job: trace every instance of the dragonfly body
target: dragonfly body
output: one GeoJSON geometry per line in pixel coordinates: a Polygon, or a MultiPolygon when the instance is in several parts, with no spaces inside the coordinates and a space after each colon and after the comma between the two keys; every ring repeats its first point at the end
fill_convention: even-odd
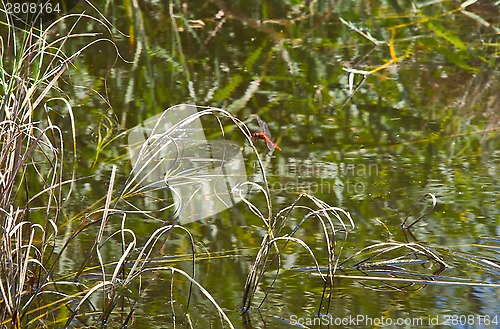
{"type": "Polygon", "coordinates": [[[261,131],[262,132],[256,132],[251,135],[255,139],[260,139],[265,140],[269,150],[274,151],[272,150],[277,149],[281,152],[281,148],[275,143],[271,140],[270,135],[270,131],[267,124],[259,117],[257,115],[257,120],[259,124],[261,131]]]}

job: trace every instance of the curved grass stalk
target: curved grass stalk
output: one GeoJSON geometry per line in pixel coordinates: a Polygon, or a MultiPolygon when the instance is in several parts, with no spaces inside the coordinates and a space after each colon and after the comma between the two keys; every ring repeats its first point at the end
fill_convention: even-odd
{"type": "MultiPolygon", "coordinates": [[[[137,273],[147,271],[149,264],[152,260],[160,248],[165,242],[174,228],[179,228],[188,234],[190,238],[193,258],[193,279],[195,274],[194,259],[194,243],[193,238],[189,232],[184,227],[173,225],[162,226],[154,232],[142,248],[136,259],[132,262],[130,270],[126,274],[125,264],[130,264],[128,260],[132,251],[136,246],[137,240],[133,231],[125,228],[125,220],[128,212],[124,212],[110,208],[116,167],[114,167],[110,178],[111,183],[109,187],[104,209],[102,209],[102,215],[99,221],[100,228],[93,247],[89,252],[89,256],[85,261],[79,271],[75,274],[75,280],[79,277],[88,264],[95,250],[101,270],[102,280],[97,287],[103,289],[102,294],[107,297],[103,305],[100,322],[104,325],[107,321],[121,298],[117,290],[118,287],[123,290],[133,283],[137,277],[137,273]],[[104,262],[100,250],[114,237],[118,235],[122,237],[122,254],[119,260],[116,264],[110,279],[107,278],[104,262]],[[121,229],[103,240],[104,228],[111,213],[122,213],[122,219],[121,229]],[[125,236],[126,232],[132,237],[132,241],[127,244],[125,236]],[[160,246],[155,248],[159,242],[160,246]],[[121,279],[118,278],[121,273],[121,279]]],[[[72,317],[74,317],[76,312],[96,290],[94,286],[80,302],[72,317]]],[[[139,299],[138,297],[131,307],[132,312],[139,299]]]]}
{"type": "MultiPolygon", "coordinates": [[[[151,150],[146,142],[140,149],[137,157],[141,160],[136,162],[136,167],[132,168],[133,173],[127,179],[119,198],[126,196],[130,193],[136,191],[139,184],[136,182],[143,182],[145,177],[139,177],[138,173],[146,176],[151,172],[144,172],[153,161],[154,157],[159,155],[167,147],[169,142],[175,142],[172,135],[176,132],[187,127],[194,122],[205,116],[224,117],[230,119],[243,135],[250,145],[257,156],[261,171],[264,176],[264,180],[266,180],[264,167],[252,140],[252,134],[246,125],[236,117],[227,111],[219,108],[208,107],[185,104],[180,104],[171,107],[164,112],[157,122],[162,122],[161,118],[166,115],[171,111],[175,111],[178,108],[186,106],[194,107],[198,109],[197,113],[190,115],[176,123],[166,131],[160,133],[154,137],[156,144],[161,144],[158,148],[151,150]]],[[[222,124],[219,125],[223,138],[225,133],[222,124]]],[[[269,189],[266,184],[263,189],[269,194],[269,189]]],[[[269,215],[271,213],[271,205],[268,204],[269,215]]],[[[158,127],[154,126],[152,131],[157,131],[158,127]]],[[[158,167],[153,166],[153,170],[158,167]]],[[[179,157],[180,153],[175,156],[179,157]]],[[[168,179],[169,177],[164,178],[168,179]]]]}
{"type": "Polygon", "coordinates": [[[410,211],[406,218],[402,222],[401,226],[404,230],[408,230],[410,229],[416,224],[420,221],[424,219],[432,212],[435,207],[437,203],[436,197],[431,193],[426,193],[418,200],[410,211]],[[411,214],[421,202],[428,198],[431,198],[432,202],[431,206],[421,215],[415,220],[410,224],[406,227],[406,223],[411,214]]]}
{"type": "MultiPolygon", "coordinates": [[[[264,251],[266,256],[267,257],[270,246],[275,244],[276,241],[284,240],[285,242],[284,246],[279,250],[281,252],[276,255],[278,259],[278,267],[276,273],[263,298],[259,305],[259,309],[262,306],[268,295],[271,289],[274,285],[278,277],[281,266],[281,256],[280,254],[288,243],[290,241],[294,242],[302,246],[309,254],[314,262],[315,267],[318,273],[321,277],[325,284],[328,282],[326,276],[321,272],[319,263],[314,253],[310,248],[303,240],[296,238],[288,236],[281,236],[273,239],[269,241],[266,250],[264,251]]],[[[268,267],[264,267],[259,276],[257,276],[255,281],[253,284],[256,289],[260,279],[264,274],[268,267]]],[[[245,307],[246,310],[251,306],[248,303],[245,307]]]]}
{"type": "Polygon", "coordinates": [[[211,295],[206,289],[187,273],[177,268],[173,267],[154,267],[152,268],[148,268],[141,271],[141,272],[135,275],[138,276],[150,271],[157,271],[164,270],[171,271],[173,277],[173,274],[178,273],[187,279],[202,292],[203,295],[212,303],[219,313],[224,321],[228,324],[229,328],[234,328],[233,324],[225,313],[223,309],[222,309],[211,295]]]}
{"type": "Polygon", "coordinates": [[[454,280],[433,280],[417,279],[411,278],[411,279],[392,277],[381,277],[379,276],[375,277],[369,276],[365,276],[343,275],[340,274],[335,277],[346,279],[349,279],[363,281],[363,280],[370,281],[375,281],[379,282],[382,281],[386,281],[400,283],[418,284],[427,285],[443,285],[460,286],[477,287],[481,287],[500,288],[500,284],[496,283],[476,282],[462,282],[454,280]]]}
{"type": "MultiPolygon", "coordinates": [[[[266,235],[263,239],[261,245],[246,281],[242,304],[243,313],[246,313],[249,309],[261,278],[273,263],[277,261],[278,270],[260,305],[265,301],[270,289],[276,281],[281,265],[281,254],[289,241],[298,243],[308,250],[313,259],[315,268],[321,274],[319,262],[305,242],[300,239],[292,237],[307,220],[314,218],[320,221],[328,253],[328,275],[320,274],[325,284],[323,295],[319,309],[321,310],[325,292],[328,284],[332,288],[334,274],[338,267],[340,255],[347,240],[347,236],[350,231],[356,227],[349,213],[340,208],[330,206],[324,202],[312,196],[305,194],[300,194],[292,204],[278,212],[269,228],[272,235],[266,235]],[[289,234],[283,234],[282,231],[287,221],[291,216],[292,212],[301,209],[308,211],[308,212],[289,234]],[[269,260],[270,245],[275,246],[276,254],[269,260]],[[303,200],[308,200],[312,202],[315,208],[305,205],[298,204],[303,200]],[[337,245],[338,235],[342,232],[343,234],[342,244],[338,247],[337,245]],[[280,240],[285,240],[284,244],[280,249],[275,243],[280,240]],[[349,220],[347,225],[340,214],[344,215],[349,220]],[[335,228],[336,225],[340,225],[341,231],[335,228]]],[[[331,293],[328,300],[327,310],[330,307],[331,293]]]]}
{"type": "Polygon", "coordinates": [[[346,259],[343,263],[348,261],[355,257],[362,255],[366,255],[364,260],[355,263],[354,268],[374,258],[395,250],[403,249],[407,249],[420,255],[424,255],[429,258],[437,262],[441,265],[446,268],[450,267],[434,252],[427,247],[417,243],[388,242],[379,243],[368,246],[358,251],[351,256],[346,259]]]}

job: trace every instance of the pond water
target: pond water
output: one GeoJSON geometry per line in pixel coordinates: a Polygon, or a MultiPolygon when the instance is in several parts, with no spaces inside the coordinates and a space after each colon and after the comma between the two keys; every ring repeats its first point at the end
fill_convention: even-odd
{"type": "MultiPolygon", "coordinates": [[[[336,255],[339,267],[332,286],[324,284],[307,249],[298,243],[289,243],[283,248],[280,265],[274,262],[260,278],[246,319],[240,316],[245,284],[267,229],[244,201],[202,220],[185,223],[185,231],[175,231],[156,255],[157,266],[173,266],[192,274],[191,247],[195,250],[196,279],[222,308],[236,328],[330,327],[334,328],[411,327],[500,328],[500,202],[500,136],[499,3],[494,1],[442,1],[417,2],[401,1],[140,1],[105,2],[98,9],[114,27],[109,31],[95,21],[84,20],[76,25],[79,32],[98,30],[115,44],[102,40],[80,54],[60,86],[70,100],[75,115],[78,157],[76,182],[63,210],[68,221],[59,230],[69,235],[87,215],[104,204],[114,164],[117,168],[112,191],[117,198],[133,169],[127,154],[127,135],[131,129],[178,103],[221,108],[248,124],[252,132],[259,129],[252,115],[259,115],[269,126],[273,139],[281,148],[270,153],[264,141],[254,141],[266,172],[272,214],[291,205],[302,192],[349,212],[356,227],[346,235],[338,233],[336,255]],[[403,260],[417,253],[411,248],[357,255],[358,250],[381,243],[416,243],[448,265],[443,271],[436,259],[424,258],[421,264],[387,263],[387,259],[403,260]],[[411,235],[400,226],[408,215],[410,224],[428,209],[428,216],[412,226],[411,235]],[[434,208],[431,195],[412,210],[419,199],[428,193],[436,197],[434,208]],[[392,282],[379,277],[408,279],[392,282]],[[359,278],[378,276],[378,281],[359,278]]],[[[137,301],[130,328],[201,327],[228,327],[208,298],[182,276],[176,274],[172,284],[170,271],[149,272],[127,289],[127,299],[111,320],[121,324],[133,301],[137,301]]],[[[138,240],[135,256],[152,234],[169,220],[168,192],[160,190],[149,196],[134,195],[116,206],[129,212],[124,226],[133,229],[138,240]],[[133,210],[148,210],[147,215],[133,210]]],[[[57,274],[72,277],[91,247],[100,227],[89,227],[65,252],[57,274]]],[[[328,252],[320,221],[306,221],[293,236],[307,244],[323,268],[328,265],[328,252]]],[[[248,176],[262,185],[262,179],[249,143],[231,121],[222,119],[227,138],[241,145],[248,176]]],[[[112,264],[124,253],[119,238],[114,236],[101,251],[105,262],[112,264]]],[[[54,121],[70,134],[69,117],[53,103],[54,121]]],[[[291,213],[281,234],[289,234],[307,212],[291,213]]],[[[112,215],[104,232],[106,238],[121,228],[122,215],[112,215]]],[[[267,205],[263,193],[250,193],[249,200],[267,216],[267,205]]],[[[74,52],[91,39],[77,38],[66,43],[66,53],[74,52]]],[[[213,118],[206,122],[206,135],[217,135],[218,124],[213,118]]],[[[91,285],[99,269],[86,271],[81,279],[91,285]]],[[[82,2],[72,11],[99,14],[82,2]]]]}

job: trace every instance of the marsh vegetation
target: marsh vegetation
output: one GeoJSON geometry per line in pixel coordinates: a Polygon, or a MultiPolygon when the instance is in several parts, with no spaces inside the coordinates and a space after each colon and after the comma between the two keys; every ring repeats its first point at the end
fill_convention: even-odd
{"type": "MultiPolygon", "coordinates": [[[[346,327],[334,321],[352,316],[427,319],[450,320],[458,328],[464,318],[489,329],[498,326],[500,280],[500,217],[498,207],[500,152],[499,3],[492,1],[432,1],[424,3],[389,1],[251,1],[139,2],[125,0],[98,4],[82,1],[69,13],[45,25],[17,27],[2,10],[0,30],[0,324],[2,328],[112,328],[212,327],[247,328],[308,326],[296,319],[331,319],[331,327],[346,327]],[[229,151],[241,152],[245,167],[229,181],[238,200],[229,208],[183,222],[180,190],[214,178],[205,169],[224,171],[229,151]],[[148,118],[191,106],[196,111],[161,131],[142,126],[148,118]],[[278,150],[251,137],[258,129],[256,114],[268,123],[278,150]],[[128,137],[135,126],[150,130],[133,157],[128,137]],[[198,119],[209,147],[187,141],[198,119]]],[[[203,188],[191,188],[188,200],[196,200],[203,188]]]]}

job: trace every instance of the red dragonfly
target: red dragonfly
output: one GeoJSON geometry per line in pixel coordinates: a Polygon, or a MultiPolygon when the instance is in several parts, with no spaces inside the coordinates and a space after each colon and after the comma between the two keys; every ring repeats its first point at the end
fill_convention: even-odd
{"type": "Polygon", "coordinates": [[[251,135],[255,139],[260,139],[265,140],[270,151],[274,151],[272,150],[277,149],[281,152],[281,148],[275,143],[271,140],[270,135],[271,135],[268,126],[260,117],[256,116],[261,132],[256,132],[251,135]]]}

